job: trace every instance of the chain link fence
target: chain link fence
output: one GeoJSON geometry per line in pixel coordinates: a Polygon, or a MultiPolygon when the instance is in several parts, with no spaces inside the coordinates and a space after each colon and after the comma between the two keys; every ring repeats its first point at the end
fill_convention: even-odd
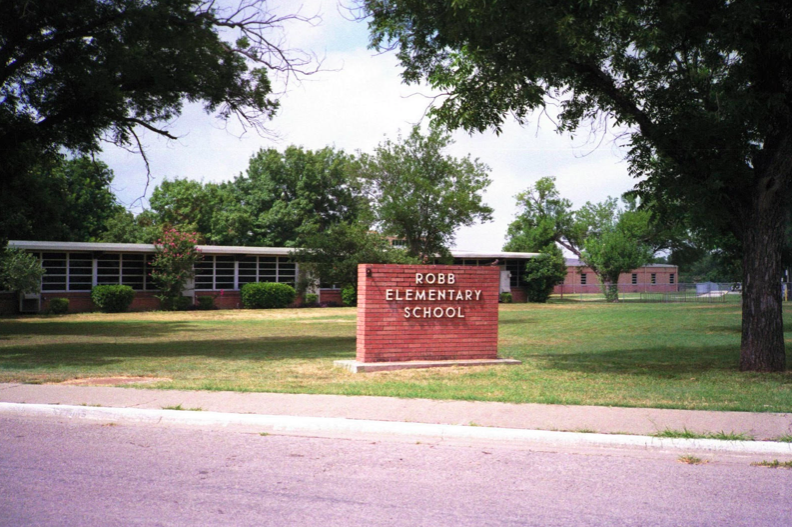
{"type": "MultiPolygon", "coordinates": [[[[706,282],[704,283],[653,284],[619,284],[615,286],[609,286],[609,294],[613,294],[614,288],[620,302],[686,302],[709,303],[740,303],[742,298],[742,283],[724,283],[706,282]]],[[[556,300],[588,302],[603,302],[607,301],[606,295],[601,286],[597,284],[564,284],[557,287],[551,298],[556,300]]],[[[779,283],[779,294],[783,301],[792,301],[792,283],[779,283]]]]}

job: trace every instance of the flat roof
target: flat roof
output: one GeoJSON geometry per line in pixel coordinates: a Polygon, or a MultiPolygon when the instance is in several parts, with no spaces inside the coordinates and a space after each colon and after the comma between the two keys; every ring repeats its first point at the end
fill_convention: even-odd
{"type": "MultiPolygon", "coordinates": [[[[568,266],[577,267],[587,267],[587,265],[579,259],[571,258],[566,258],[564,263],[568,266]]],[[[671,264],[659,264],[649,263],[651,264],[646,264],[639,267],[640,268],[675,268],[679,266],[671,264]]]]}
{"type": "MultiPolygon", "coordinates": [[[[10,240],[8,246],[29,251],[104,252],[155,253],[155,246],[151,244],[109,243],[75,242],[36,241],[10,240]]],[[[215,254],[270,255],[287,256],[297,248],[270,247],[224,246],[214,245],[197,245],[198,249],[205,254],[215,254]]],[[[511,252],[484,252],[451,250],[451,255],[456,258],[485,259],[528,259],[538,256],[538,253],[511,252]]]]}

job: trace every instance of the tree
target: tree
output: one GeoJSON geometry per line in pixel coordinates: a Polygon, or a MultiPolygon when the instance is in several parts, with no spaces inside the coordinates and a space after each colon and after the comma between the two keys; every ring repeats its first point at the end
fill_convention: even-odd
{"type": "Polygon", "coordinates": [[[161,237],[155,244],[156,253],[152,265],[154,269],[151,273],[152,281],[159,292],[156,296],[161,302],[163,308],[167,310],[174,310],[183,309],[186,303],[183,291],[187,281],[195,276],[195,265],[202,257],[196,246],[198,234],[181,232],[172,228],[166,230],[161,237]]]}
{"type": "Polygon", "coordinates": [[[210,202],[208,188],[199,181],[184,179],[176,179],[171,181],[167,180],[162,181],[153,191],[149,202],[151,209],[156,215],[158,224],[179,228],[184,231],[194,231],[204,235],[211,231],[213,208],[210,202]]]}
{"type": "Polygon", "coordinates": [[[599,278],[604,295],[608,301],[618,301],[618,281],[620,275],[647,264],[654,254],[650,247],[642,243],[636,243],[636,237],[619,222],[598,236],[587,239],[581,256],[584,263],[592,269],[599,278]]]}
{"type": "Polygon", "coordinates": [[[90,241],[109,243],[139,243],[152,244],[162,236],[162,226],[158,224],[155,214],[150,210],[141,212],[137,216],[125,209],[121,209],[105,221],[104,232],[90,241]]]}
{"type": "Polygon", "coordinates": [[[380,234],[372,231],[363,223],[355,222],[353,223],[336,223],[326,230],[303,235],[300,239],[300,248],[292,251],[292,257],[301,264],[301,269],[323,284],[345,286],[350,285],[357,289],[357,266],[362,263],[371,263],[375,264],[392,263],[406,264],[419,263],[417,259],[408,257],[402,249],[392,247],[386,238],[380,234]]]}
{"type": "Polygon", "coordinates": [[[499,129],[508,114],[521,121],[553,96],[560,104],[559,130],[574,132],[584,123],[605,115],[624,127],[631,173],[642,178],[636,190],[666,218],[679,214],[689,218],[696,229],[719,234],[731,232],[740,243],[743,263],[743,316],[740,369],[756,371],[783,371],[786,363],[779,283],[784,228],[792,176],[792,6],[787,0],[765,0],[685,2],[612,1],[608,0],[543,2],[536,0],[505,0],[500,2],[433,0],[363,0],[375,47],[398,46],[406,82],[425,80],[446,96],[432,115],[448,125],[472,130],[499,129]]]}
{"type": "Polygon", "coordinates": [[[4,0],[0,5],[0,196],[24,196],[27,184],[36,182],[30,171],[57,158],[63,149],[80,153],[97,153],[103,140],[122,146],[140,148],[139,131],[145,130],[174,140],[166,126],[181,113],[185,101],[203,102],[206,112],[216,112],[221,119],[238,118],[245,126],[261,130],[279,106],[273,94],[272,73],[310,73],[311,56],[279,47],[276,31],[287,19],[306,20],[298,15],[277,16],[266,11],[264,0],[240,0],[238,7],[229,9],[212,0],[37,0],[4,0]]]}
{"type": "Polygon", "coordinates": [[[352,221],[356,219],[363,205],[362,197],[356,186],[351,169],[352,158],[347,154],[329,147],[318,151],[307,150],[291,145],[282,153],[274,149],[263,149],[251,158],[247,172],[230,183],[233,205],[224,208],[228,212],[215,218],[212,231],[214,240],[225,240],[240,245],[267,246],[294,246],[301,233],[325,230],[337,223],[352,221]],[[224,229],[230,226],[235,238],[222,238],[224,229]],[[247,229],[233,228],[243,224],[247,229]]]}
{"type": "Polygon", "coordinates": [[[13,182],[8,194],[0,194],[0,238],[70,241],[88,241],[100,235],[105,228],[105,222],[123,208],[117,201],[110,187],[114,175],[107,165],[84,156],[72,158],[57,156],[50,160],[44,159],[27,173],[13,182]]]}
{"type": "Polygon", "coordinates": [[[457,228],[492,219],[492,209],[483,203],[481,194],[490,183],[487,166],[469,157],[458,159],[443,154],[443,150],[453,143],[450,136],[434,129],[425,137],[416,125],[407,138],[399,137],[397,141],[386,140],[377,147],[374,154],[361,156],[360,174],[372,203],[376,221],[382,232],[406,240],[409,254],[429,260],[437,256],[448,256],[457,228]]]}
{"type": "Polygon", "coordinates": [[[560,197],[552,176],[539,179],[534,186],[516,196],[521,212],[507,230],[508,241],[504,250],[528,251],[559,252],[556,244],[579,257],[597,275],[606,298],[611,301],[618,300],[618,281],[619,275],[646,264],[656,252],[670,245],[672,233],[663,229],[657,229],[652,220],[651,211],[640,209],[634,197],[623,198],[623,208],[614,197],[596,204],[588,202],[578,210],[572,210],[570,201],[560,197]]]}
{"type": "Polygon", "coordinates": [[[0,286],[5,290],[14,292],[18,297],[28,293],[39,293],[41,285],[41,280],[46,271],[43,268],[37,257],[30,253],[14,248],[6,248],[0,260],[0,286]]]}
{"type": "Polygon", "coordinates": [[[507,242],[504,247],[504,251],[525,252],[533,252],[542,251],[560,241],[562,236],[570,236],[570,227],[573,221],[572,204],[569,200],[562,198],[555,187],[555,177],[545,177],[539,179],[535,184],[516,196],[517,206],[521,211],[507,229],[507,242]]]}

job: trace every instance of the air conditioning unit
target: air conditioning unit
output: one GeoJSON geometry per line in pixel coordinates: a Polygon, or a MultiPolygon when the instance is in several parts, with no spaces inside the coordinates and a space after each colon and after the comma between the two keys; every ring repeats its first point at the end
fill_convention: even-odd
{"type": "Polygon", "coordinates": [[[41,295],[38,293],[28,293],[20,295],[19,302],[19,311],[22,313],[39,313],[41,309],[41,295]]]}

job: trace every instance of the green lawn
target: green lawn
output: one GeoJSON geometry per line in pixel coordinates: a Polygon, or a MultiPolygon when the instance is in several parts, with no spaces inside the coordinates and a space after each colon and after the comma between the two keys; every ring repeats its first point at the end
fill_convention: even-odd
{"type": "Polygon", "coordinates": [[[60,382],[80,377],[129,376],[153,376],[173,379],[153,386],[161,388],[322,393],[541,403],[792,412],[792,374],[746,374],[738,372],[740,307],[732,304],[614,304],[560,303],[545,305],[513,304],[500,306],[500,356],[522,360],[522,366],[455,368],[352,374],[333,366],[333,360],[355,358],[355,310],[346,308],[257,311],[246,310],[180,313],[98,314],[0,319],[0,382],[60,382]]]}

